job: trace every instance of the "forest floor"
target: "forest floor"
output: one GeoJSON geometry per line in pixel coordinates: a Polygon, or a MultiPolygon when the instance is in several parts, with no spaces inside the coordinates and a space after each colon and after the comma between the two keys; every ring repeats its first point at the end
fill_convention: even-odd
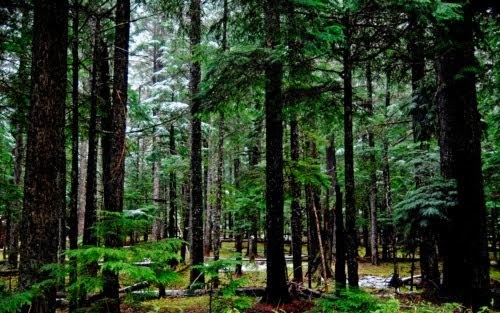
{"type": "MultiPolygon", "coordinates": [[[[210,297],[206,294],[198,296],[180,297],[172,297],[160,299],[148,300],[141,297],[139,293],[125,298],[122,305],[122,313],[144,313],[148,312],[165,313],[175,312],[192,313],[208,313],[213,312],[236,313],[240,312],[257,313],[300,313],[309,311],[315,307],[314,299],[295,299],[292,303],[279,306],[273,306],[259,303],[260,297],[226,295],[210,297]]],[[[408,311],[417,312],[453,312],[453,310],[445,311],[440,309],[439,303],[430,304],[429,299],[424,299],[419,289],[410,290],[410,286],[404,286],[396,293],[394,289],[387,286],[387,280],[394,271],[394,264],[390,262],[382,262],[378,265],[372,265],[366,258],[359,258],[359,266],[360,286],[362,290],[382,301],[389,301],[396,299],[402,312],[408,311]],[[416,310],[415,308],[421,305],[425,306],[425,310],[416,310]]],[[[256,263],[252,264],[243,256],[243,276],[239,278],[234,277],[231,273],[224,273],[220,275],[222,284],[238,279],[238,285],[242,288],[264,288],[266,283],[266,272],[264,257],[257,257],[256,263]]],[[[180,272],[180,278],[166,288],[170,290],[184,290],[189,284],[189,269],[185,267],[180,272]]],[[[396,264],[400,277],[407,277],[411,275],[412,262],[408,261],[402,254],[397,256],[402,259],[396,264]]],[[[221,258],[229,259],[234,258],[234,243],[224,242],[222,248],[221,258]]],[[[319,277],[311,280],[310,285],[307,276],[304,286],[314,290],[324,291],[325,286],[319,277]]],[[[491,267],[491,278],[493,282],[500,283],[500,271],[498,267],[491,267]]],[[[16,282],[15,277],[0,277],[7,285],[15,288],[16,282]]],[[[418,260],[414,265],[414,275],[420,274],[418,260]]],[[[120,283],[124,286],[130,284],[124,276],[120,283]]],[[[263,247],[260,243],[258,249],[259,255],[263,255],[263,247]]],[[[328,280],[329,290],[333,289],[333,282],[328,280]]],[[[291,276],[291,265],[288,261],[288,275],[291,276]]],[[[307,262],[302,265],[307,269],[307,262]]],[[[364,255],[364,251],[360,251],[360,255],[364,255]]],[[[153,287],[150,291],[157,291],[153,287]]],[[[60,312],[66,312],[63,308],[60,312]]],[[[2,257],[0,252],[0,262],[2,257]]],[[[287,247],[285,251],[289,251],[287,247]]]]}

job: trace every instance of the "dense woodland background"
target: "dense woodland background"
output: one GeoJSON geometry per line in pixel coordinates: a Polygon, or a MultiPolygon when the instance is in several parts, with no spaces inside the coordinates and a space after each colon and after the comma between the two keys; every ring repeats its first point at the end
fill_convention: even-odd
{"type": "Polygon", "coordinates": [[[380,0],[261,0],[136,0],[6,1],[0,3],[0,245],[3,249],[2,272],[11,278],[0,281],[0,311],[55,312],[57,295],[66,295],[70,312],[93,305],[110,312],[120,312],[120,287],[141,282],[157,289],[161,297],[177,278],[184,263],[190,266],[189,288],[216,288],[228,282],[216,273],[229,267],[238,276],[245,275],[240,260],[267,259],[266,286],[262,301],[271,304],[289,303],[304,285],[328,292],[358,287],[358,262],[394,263],[393,282],[398,283],[398,261],[411,259],[420,264],[421,286],[428,298],[457,302],[476,310],[491,303],[490,267],[498,264],[500,187],[500,66],[500,11],[496,1],[380,0]],[[230,242],[231,254],[220,250],[222,242],[230,242]],[[285,255],[291,252],[293,265],[287,269],[285,255]]]}

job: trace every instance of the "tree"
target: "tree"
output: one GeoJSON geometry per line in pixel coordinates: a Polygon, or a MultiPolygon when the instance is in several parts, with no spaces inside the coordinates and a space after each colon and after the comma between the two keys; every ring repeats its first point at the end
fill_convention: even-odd
{"type": "Polygon", "coordinates": [[[191,201],[190,206],[191,245],[190,247],[192,268],[190,274],[190,283],[192,284],[196,282],[203,283],[204,279],[202,272],[196,266],[203,264],[204,259],[203,252],[203,221],[202,162],[201,147],[202,143],[201,124],[201,119],[199,115],[201,107],[201,100],[198,96],[201,77],[201,66],[197,55],[201,39],[201,0],[191,0],[189,10],[189,17],[190,21],[189,32],[191,57],[189,87],[191,105],[191,174],[190,181],[191,201]]]}
{"type": "MultiPolygon", "coordinates": [[[[286,284],[286,267],[284,253],[283,180],[283,152],[282,89],[283,66],[280,60],[273,58],[265,64],[265,116],[266,138],[266,204],[267,218],[266,222],[267,246],[267,282],[264,302],[275,304],[288,302],[290,298],[286,284]]],[[[272,54],[280,43],[280,6],[275,1],[268,0],[264,1],[265,22],[265,33],[267,47],[272,54]]]]}
{"type": "MultiPolygon", "coordinates": [[[[106,212],[105,221],[106,232],[105,243],[106,247],[122,247],[122,241],[121,228],[116,217],[123,212],[123,204],[125,152],[125,141],[128,83],[128,58],[130,15],[130,0],[118,0],[115,13],[114,71],[113,76],[112,104],[103,121],[103,129],[104,135],[102,141],[104,200],[104,204],[106,212]]],[[[110,270],[103,270],[104,281],[103,288],[103,295],[111,300],[108,307],[109,312],[119,312],[119,288],[118,273],[110,270]]]]}
{"type": "Polygon", "coordinates": [[[442,174],[445,178],[457,181],[458,205],[448,211],[449,224],[443,235],[444,244],[443,285],[445,294],[455,300],[460,301],[476,310],[489,302],[489,265],[486,232],[486,216],[481,165],[481,136],[480,117],[477,106],[474,46],[473,21],[474,9],[470,3],[458,2],[463,8],[463,17],[444,20],[437,27],[439,47],[438,64],[438,92],[437,99],[440,127],[439,136],[442,174]]]}
{"type": "MultiPolygon", "coordinates": [[[[48,278],[48,273],[42,270],[42,266],[57,262],[59,218],[65,207],[65,137],[64,133],[65,119],[65,108],[67,68],[68,2],[64,0],[56,2],[34,1],[34,27],[32,53],[32,88],[30,104],[26,161],[24,204],[22,216],[21,248],[20,271],[20,288],[26,289],[48,278]]],[[[31,307],[25,310],[32,312],[55,312],[55,286],[49,284],[33,301],[31,307]]]]}
{"type": "Polygon", "coordinates": [[[343,50],[343,77],[344,93],[343,97],[344,115],[344,145],[345,153],[344,157],[345,167],[345,186],[346,224],[345,228],[346,242],[346,254],[348,282],[350,287],[358,287],[358,266],[356,258],[357,254],[357,241],[356,220],[355,197],[354,163],[353,136],[352,130],[353,126],[353,103],[352,80],[352,70],[351,49],[350,51],[352,30],[350,26],[350,19],[347,14],[344,18],[344,30],[345,42],[343,50]]]}

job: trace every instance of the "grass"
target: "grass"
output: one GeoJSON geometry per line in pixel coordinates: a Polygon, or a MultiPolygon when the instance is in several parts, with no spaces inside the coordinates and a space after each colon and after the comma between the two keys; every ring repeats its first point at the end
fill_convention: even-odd
{"type": "Polygon", "coordinates": [[[149,307],[149,312],[155,312],[172,313],[192,311],[197,312],[206,312],[209,305],[209,295],[205,296],[192,297],[172,298],[166,298],[154,300],[146,301],[143,305],[149,307]]]}

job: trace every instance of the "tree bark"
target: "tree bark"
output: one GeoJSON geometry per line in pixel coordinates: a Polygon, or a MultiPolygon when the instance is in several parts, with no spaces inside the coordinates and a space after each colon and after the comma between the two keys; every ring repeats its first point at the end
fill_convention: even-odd
{"type": "MultiPolygon", "coordinates": [[[[237,212],[235,214],[235,220],[236,224],[235,226],[236,230],[235,237],[235,250],[237,254],[236,260],[241,262],[242,258],[242,252],[243,248],[242,244],[243,236],[243,232],[241,224],[242,220],[241,213],[237,212]]],[[[234,173],[235,189],[238,190],[240,186],[240,168],[241,162],[239,158],[234,158],[234,173]]],[[[243,274],[242,269],[241,263],[236,265],[235,271],[235,275],[239,277],[243,274]]]]}
{"type": "Polygon", "coordinates": [[[328,168],[327,170],[330,175],[332,185],[335,191],[335,245],[336,249],[335,258],[336,258],[335,265],[335,279],[336,285],[342,288],[346,286],[346,273],[345,269],[346,261],[345,236],[344,226],[342,193],[338,182],[337,173],[337,163],[335,151],[335,138],[334,134],[331,134],[327,151],[328,168]]]}
{"type": "MultiPolygon", "coordinates": [[[[191,56],[195,58],[192,62],[190,68],[190,77],[189,86],[191,101],[191,172],[190,182],[191,200],[190,206],[191,242],[190,250],[191,254],[191,265],[202,265],[204,260],[203,253],[203,218],[202,165],[201,146],[202,142],[201,129],[201,121],[199,115],[201,101],[197,96],[201,79],[201,67],[195,56],[198,47],[201,41],[201,0],[191,0],[189,9],[190,27],[189,35],[191,56]]],[[[197,282],[204,283],[204,277],[199,269],[192,267],[190,274],[190,284],[197,282]]]]}
{"type": "MultiPolygon", "coordinates": [[[[267,218],[266,222],[267,250],[267,277],[266,292],[263,299],[266,303],[275,304],[286,303],[290,301],[290,296],[287,289],[286,266],[284,255],[284,227],[283,206],[284,202],[283,191],[283,154],[282,89],[283,65],[279,60],[268,61],[265,67],[265,115],[266,137],[266,204],[267,218]]],[[[273,0],[266,0],[264,4],[265,20],[265,28],[267,48],[274,50],[280,43],[280,7],[273,0]]]]}
{"type": "Polygon", "coordinates": [[[222,112],[220,115],[219,127],[218,150],[217,170],[216,177],[216,199],[214,211],[213,222],[213,245],[214,261],[219,259],[221,240],[221,216],[222,208],[223,186],[224,153],[224,115],[222,112]]]}
{"type": "MultiPolygon", "coordinates": [[[[420,143],[420,147],[424,149],[428,147],[427,142],[431,139],[432,133],[432,129],[427,117],[427,112],[430,108],[432,101],[425,91],[424,85],[425,75],[425,65],[424,46],[422,40],[425,30],[423,26],[418,20],[417,14],[409,14],[409,25],[410,33],[413,37],[408,44],[410,53],[412,90],[412,118],[413,138],[415,143],[420,143]]],[[[436,248],[437,244],[436,234],[423,234],[420,243],[420,264],[422,275],[422,282],[427,291],[436,291],[440,284],[440,278],[436,248]]],[[[421,165],[415,164],[415,182],[416,188],[421,187],[425,178],[421,165]]]]}
{"type": "MultiPolygon", "coordinates": [[[[71,165],[71,179],[70,202],[70,209],[68,222],[69,230],[69,247],[72,251],[78,249],[78,211],[79,171],[79,93],[78,89],[79,77],[79,58],[78,54],[79,42],[79,14],[78,1],[74,1],[72,9],[72,40],[71,44],[72,66],[72,104],[71,137],[72,156],[71,165]]],[[[70,284],[74,284],[77,280],[77,267],[76,258],[71,260],[70,284]]],[[[70,311],[74,312],[77,307],[76,297],[72,297],[70,301],[70,311]]]]}
{"type": "MultiPolygon", "coordinates": [[[[292,196],[291,209],[291,222],[292,242],[291,242],[293,258],[293,279],[295,283],[303,283],[302,256],[302,209],[300,206],[300,202],[301,190],[299,181],[292,172],[290,179],[290,187],[292,196]]],[[[293,119],[290,123],[290,139],[291,159],[294,164],[298,162],[300,157],[299,138],[299,129],[297,120],[293,119]]]]}
{"type": "Polygon", "coordinates": [[[353,110],[352,77],[352,64],[350,47],[351,41],[351,37],[350,22],[348,16],[344,20],[344,27],[345,45],[343,53],[343,64],[344,68],[343,73],[344,97],[343,95],[344,115],[344,146],[345,152],[344,156],[345,166],[346,224],[345,230],[346,236],[346,257],[348,272],[348,280],[349,286],[357,287],[359,278],[358,276],[357,249],[356,214],[355,201],[354,161],[353,144],[353,135],[352,131],[353,127],[353,110]]]}
{"type": "Polygon", "coordinates": [[[109,66],[107,61],[108,55],[106,45],[100,37],[100,21],[98,18],[95,22],[93,66],[92,70],[91,87],[91,96],[90,113],[88,137],[88,155],[86,184],[85,215],[83,243],[84,246],[97,245],[97,236],[95,232],[95,228],[97,220],[97,201],[96,197],[97,189],[97,151],[98,147],[97,130],[97,114],[99,103],[103,109],[107,109],[110,105],[110,98],[108,86],[109,78],[109,66]]]}
{"type": "MultiPolygon", "coordinates": [[[[32,77],[32,87],[29,117],[24,198],[24,205],[22,214],[21,251],[19,285],[21,289],[28,289],[35,284],[48,278],[48,273],[40,270],[42,266],[57,262],[59,216],[65,208],[65,178],[66,170],[64,125],[65,127],[65,108],[67,68],[68,2],[62,0],[56,2],[34,1],[34,13],[32,57],[32,77]]],[[[55,312],[55,287],[50,285],[44,288],[41,295],[32,300],[32,306],[24,308],[26,312],[55,312]]]]}
{"type": "MultiPolygon", "coordinates": [[[[177,236],[177,223],[176,219],[177,215],[177,191],[176,174],[175,170],[171,170],[169,174],[169,199],[170,199],[168,231],[169,237],[173,238],[177,236]]],[[[176,150],[175,139],[175,132],[174,125],[172,124],[170,125],[169,140],[170,156],[172,157],[177,154],[176,150]]]]}
{"type": "Polygon", "coordinates": [[[465,304],[472,307],[476,310],[489,304],[489,264],[486,231],[486,217],[481,166],[481,134],[480,119],[477,104],[475,71],[471,70],[477,64],[474,56],[473,11],[469,4],[464,4],[464,17],[460,20],[446,21],[443,26],[438,28],[438,40],[443,43],[438,56],[438,91],[437,98],[440,127],[439,138],[442,176],[456,181],[458,194],[458,205],[448,211],[449,224],[443,234],[444,243],[443,285],[446,295],[465,304]]]}
{"type": "MultiPolygon", "coordinates": [[[[104,220],[106,231],[105,243],[106,247],[117,248],[122,246],[122,230],[114,214],[123,212],[123,203],[125,156],[126,120],[127,104],[128,70],[128,58],[130,15],[130,0],[118,0],[115,19],[115,40],[112,103],[110,110],[103,122],[104,135],[102,140],[104,200],[104,206],[109,215],[104,220]]],[[[109,312],[118,313],[120,309],[119,304],[119,284],[117,271],[103,271],[103,295],[110,300],[108,307],[109,312]]]]}
{"type": "MultiPolygon", "coordinates": [[[[378,233],[377,210],[377,173],[376,175],[377,168],[375,152],[375,145],[374,132],[371,126],[369,126],[368,133],[368,139],[369,153],[368,157],[369,163],[368,167],[369,169],[369,182],[370,186],[369,193],[370,219],[370,235],[371,257],[371,261],[372,265],[379,265],[378,252],[378,233]]],[[[369,117],[373,117],[373,89],[371,63],[368,63],[366,70],[367,92],[368,96],[366,109],[369,117]]]]}

